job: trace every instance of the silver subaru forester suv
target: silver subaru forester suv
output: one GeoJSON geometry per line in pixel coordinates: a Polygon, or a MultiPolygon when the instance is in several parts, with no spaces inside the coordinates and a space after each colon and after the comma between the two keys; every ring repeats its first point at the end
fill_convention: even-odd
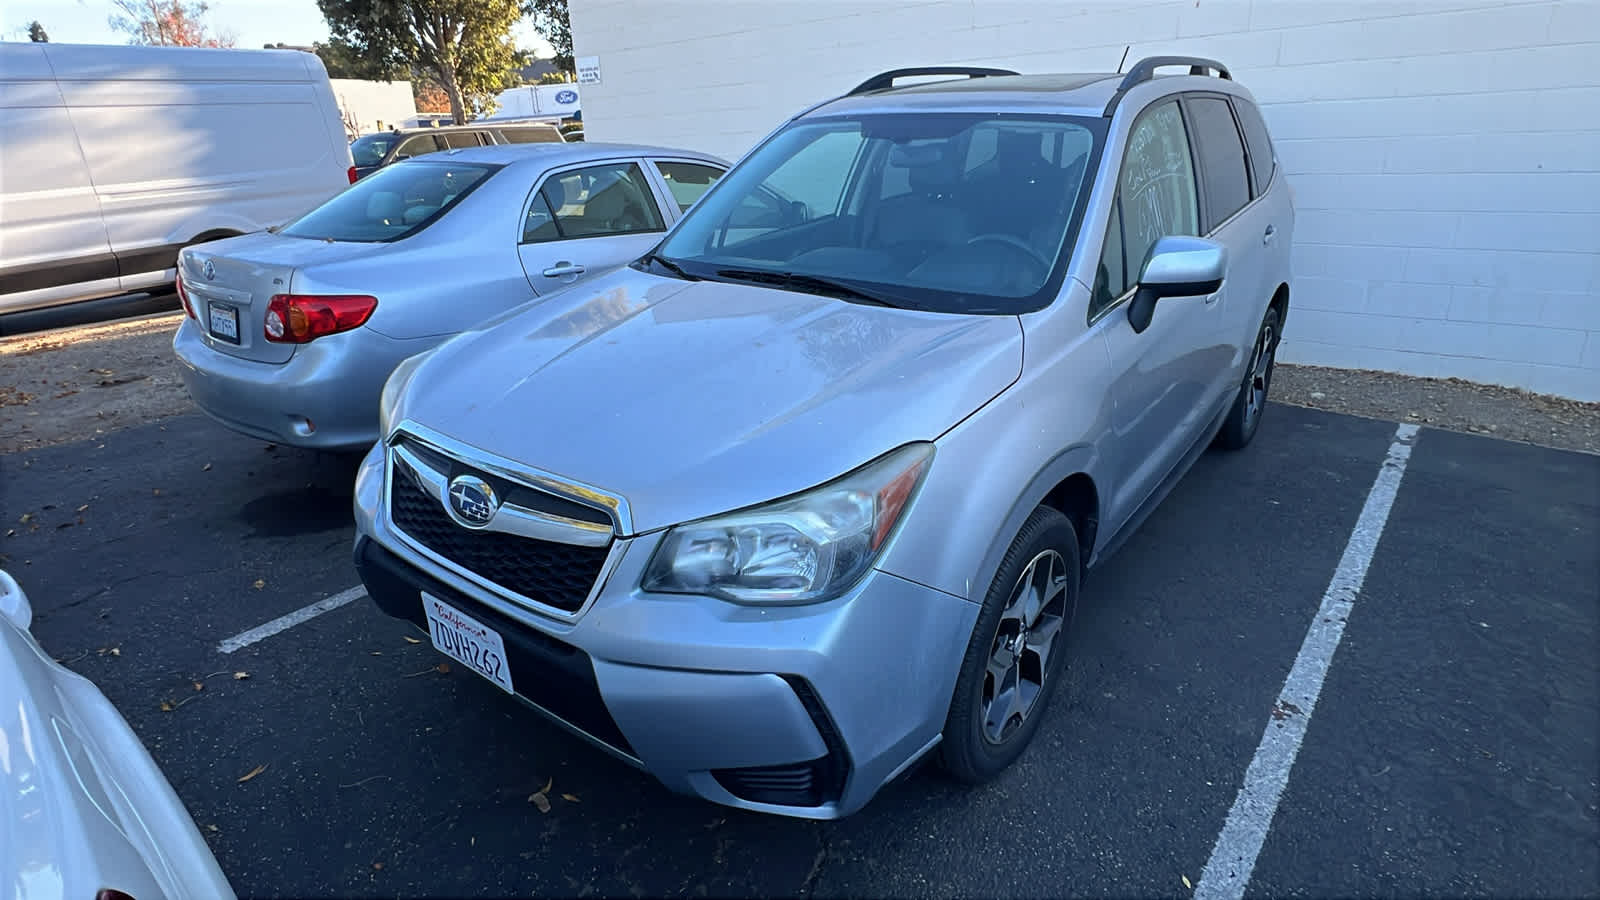
{"type": "Polygon", "coordinates": [[[356,564],[377,606],[426,630],[439,650],[673,789],[737,807],[816,819],[846,816],[930,753],[960,780],[983,782],[1017,759],[1035,733],[1062,674],[1081,577],[1116,548],[1209,445],[1243,448],[1259,426],[1288,304],[1292,201],[1256,104],[1216,61],[1160,56],[1120,74],[1022,76],[1002,70],[943,67],[887,72],[784,123],[703,196],[645,257],[609,274],[505,314],[399,366],[381,395],[382,435],[358,472],[356,564]],[[904,86],[903,78],[965,76],[904,86]]]}

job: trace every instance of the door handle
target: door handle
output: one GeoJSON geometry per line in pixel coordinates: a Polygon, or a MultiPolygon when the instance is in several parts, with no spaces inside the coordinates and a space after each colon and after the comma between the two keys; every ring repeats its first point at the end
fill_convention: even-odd
{"type": "Polygon", "coordinates": [[[1276,233],[1276,228],[1272,225],[1268,225],[1265,230],[1263,236],[1263,245],[1270,245],[1274,240],[1276,233]]]}
{"type": "Polygon", "coordinates": [[[562,261],[542,272],[543,276],[553,278],[580,275],[586,271],[584,266],[566,261],[562,261]]]}

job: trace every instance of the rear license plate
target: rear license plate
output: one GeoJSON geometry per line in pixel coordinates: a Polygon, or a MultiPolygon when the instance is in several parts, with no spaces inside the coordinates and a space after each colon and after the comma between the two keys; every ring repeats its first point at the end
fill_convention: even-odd
{"type": "Polygon", "coordinates": [[[421,593],[434,647],[496,684],[509,693],[514,693],[502,637],[498,632],[427,593],[421,593]]]}
{"type": "Polygon", "coordinates": [[[238,310],[234,307],[212,303],[208,303],[208,311],[209,329],[212,335],[237,345],[240,341],[238,319],[238,310]]]}

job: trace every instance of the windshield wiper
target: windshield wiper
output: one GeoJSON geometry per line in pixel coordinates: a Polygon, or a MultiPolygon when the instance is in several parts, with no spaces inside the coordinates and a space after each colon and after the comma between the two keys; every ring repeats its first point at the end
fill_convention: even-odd
{"type": "Polygon", "coordinates": [[[866,292],[848,284],[823,277],[805,274],[749,269],[729,269],[717,269],[717,275],[724,278],[790,287],[804,292],[834,297],[864,304],[895,308],[904,308],[882,296],[866,292]]]}
{"type": "Polygon", "coordinates": [[[653,263],[665,269],[681,279],[689,281],[697,281],[702,279],[686,271],[678,264],[655,252],[651,252],[642,257],[641,261],[647,263],[653,263]]]}

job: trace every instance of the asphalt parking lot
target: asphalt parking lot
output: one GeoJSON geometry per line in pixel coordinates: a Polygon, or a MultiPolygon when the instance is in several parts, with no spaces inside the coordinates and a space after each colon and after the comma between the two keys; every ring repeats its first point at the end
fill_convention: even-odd
{"type": "Polygon", "coordinates": [[[1592,896],[1600,879],[1600,457],[1425,429],[1408,442],[1408,459],[1313,710],[1284,708],[1285,683],[1330,591],[1397,434],[1396,424],[1274,404],[1249,451],[1207,454],[1127,546],[1089,581],[1073,632],[1067,684],[1028,755],[996,784],[974,791],[922,769],[884,792],[859,815],[829,824],[750,815],[679,797],[547,724],[468,672],[444,670],[425,638],[358,598],[226,654],[218,644],[359,584],[350,560],[352,459],[267,447],[188,414],[63,446],[0,456],[5,564],[31,594],[41,644],[102,687],[144,739],[202,828],[240,896],[606,895],[1185,896],[1198,883],[1267,733],[1299,714],[1304,737],[1248,883],[1251,895],[1592,896]],[[529,800],[547,786],[548,812],[529,800]]]}

